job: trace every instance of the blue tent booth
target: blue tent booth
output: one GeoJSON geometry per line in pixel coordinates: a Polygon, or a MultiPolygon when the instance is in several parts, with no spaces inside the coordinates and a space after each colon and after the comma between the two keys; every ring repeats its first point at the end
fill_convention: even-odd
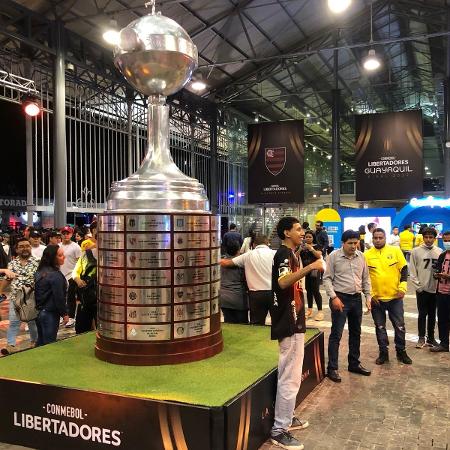
{"type": "MultiPolygon", "coordinates": [[[[393,226],[398,226],[402,230],[404,225],[409,224],[413,225],[414,231],[417,232],[421,224],[424,224],[434,226],[439,233],[450,230],[450,198],[442,198],[429,196],[420,199],[414,198],[398,212],[393,222],[393,226]]],[[[442,246],[442,242],[439,238],[439,245],[442,246]]]]}

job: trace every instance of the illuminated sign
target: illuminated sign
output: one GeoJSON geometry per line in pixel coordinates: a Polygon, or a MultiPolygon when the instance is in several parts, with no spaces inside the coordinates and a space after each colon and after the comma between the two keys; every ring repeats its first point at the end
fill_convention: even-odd
{"type": "Polygon", "coordinates": [[[410,200],[410,204],[411,206],[416,208],[421,207],[440,207],[444,208],[446,207],[450,207],[450,198],[439,198],[431,196],[427,196],[429,197],[419,199],[415,198],[414,198],[410,200]]]}

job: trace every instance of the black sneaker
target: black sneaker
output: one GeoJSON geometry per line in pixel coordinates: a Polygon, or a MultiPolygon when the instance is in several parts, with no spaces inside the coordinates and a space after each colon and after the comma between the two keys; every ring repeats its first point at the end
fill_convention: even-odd
{"type": "Polygon", "coordinates": [[[380,351],[379,355],[375,362],[376,362],[377,365],[381,365],[385,363],[385,362],[389,362],[389,355],[387,351],[380,351]]]}
{"type": "Polygon", "coordinates": [[[397,359],[404,364],[410,365],[412,362],[411,358],[407,355],[406,350],[398,350],[397,353],[397,359]]]}
{"type": "Polygon", "coordinates": [[[276,445],[284,449],[291,450],[304,450],[304,445],[300,443],[297,439],[293,437],[291,433],[287,432],[282,432],[271,436],[271,442],[276,445]]]}
{"type": "Polygon", "coordinates": [[[439,343],[434,339],[427,339],[426,346],[429,347],[434,347],[439,346],[439,343]]]}
{"type": "Polygon", "coordinates": [[[430,347],[430,352],[449,352],[449,349],[444,347],[440,345],[438,345],[431,348],[430,347]]]}
{"type": "Polygon", "coordinates": [[[288,431],[298,430],[307,428],[309,426],[309,422],[306,420],[299,419],[298,417],[294,416],[291,423],[290,428],[289,426],[288,431]]]}

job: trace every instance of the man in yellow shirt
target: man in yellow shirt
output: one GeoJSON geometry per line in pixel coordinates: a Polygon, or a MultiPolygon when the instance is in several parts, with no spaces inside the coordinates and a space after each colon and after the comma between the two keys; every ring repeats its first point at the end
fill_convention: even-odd
{"type": "Polygon", "coordinates": [[[413,364],[406,352],[405,329],[403,299],[407,290],[407,263],[401,250],[397,247],[386,245],[386,235],[384,229],[378,228],[373,231],[373,243],[374,247],[364,253],[368,265],[372,289],[372,298],[371,311],[375,326],[377,340],[379,347],[379,356],[376,360],[376,364],[381,365],[389,360],[388,346],[389,342],[386,329],[386,311],[394,328],[395,336],[394,341],[398,360],[405,364],[413,364]]]}
{"type": "Polygon", "coordinates": [[[404,231],[401,232],[399,236],[400,236],[400,249],[402,250],[403,254],[405,257],[407,262],[409,263],[410,259],[411,252],[414,246],[414,241],[415,237],[411,230],[412,226],[408,224],[404,226],[404,231]]]}

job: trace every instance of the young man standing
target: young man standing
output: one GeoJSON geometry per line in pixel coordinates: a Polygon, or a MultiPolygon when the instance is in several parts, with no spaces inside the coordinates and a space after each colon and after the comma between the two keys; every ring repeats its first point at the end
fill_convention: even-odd
{"type": "Polygon", "coordinates": [[[434,336],[436,317],[436,290],[438,281],[434,276],[434,267],[442,250],[433,244],[437,234],[435,229],[429,228],[422,229],[423,242],[420,246],[415,248],[411,251],[410,266],[410,280],[416,292],[418,312],[418,331],[419,337],[416,348],[422,348],[427,345],[431,347],[437,346],[434,336]],[[427,327],[427,337],[424,335],[427,327]],[[428,326],[426,327],[428,318],[428,326]]]}
{"type": "Polygon", "coordinates": [[[253,325],[265,325],[267,315],[273,303],[273,295],[271,281],[272,265],[275,251],[270,248],[267,236],[256,236],[254,242],[255,248],[248,252],[232,258],[233,259],[221,259],[220,263],[222,267],[231,267],[236,266],[245,269],[245,276],[249,292],[248,291],[250,315],[250,323],[253,325]]]}
{"type": "Polygon", "coordinates": [[[275,420],[271,432],[271,442],[285,449],[301,450],[305,447],[297,439],[293,437],[290,431],[305,428],[309,425],[307,421],[303,421],[294,416],[295,402],[301,382],[304,352],[305,320],[305,313],[303,293],[300,280],[313,270],[323,270],[323,260],[319,259],[301,270],[299,261],[293,252],[302,242],[302,229],[298,220],[293,217],[285,217],[280,220],[277,226],[277,234],[282,242],[274,257],[272,271],[272,288],[274,292],[274,301],[271,311],[272,322],[271,331],[271,338],[279,340],[278,378],[275,408],[275,420]]]}
{"type": "MultiPolygon", "coordinates": [[[[2,355],[8,355],[17,351],[16,346],[16,340],[20,325],[20,319],[14,308],[13,301],[15,297],[22,287],[27,286],[34,286],[34,276],[38,266],[38,260],[32,256],[32,248],[30,242],[25,238],[19,238],[16,243],[15,247],[17,255],[8,265],[8,269],[14,273],[15,277],[11,279],[3,279],[0,283],[0,294],[4,294],[6,288],[10,283],[9,321],[9,325],[7,333],[7,343],[6,347],[1,349],[2,355]]],[[[33,348],[35,347],[38,336],[35,320],[28,322],[31,344],[33,348]]]]}
{"type": "Polygon", "coordinates": [[[76,297],[77,285],[72,278],[72,273],[78,260],[82,254],[80,246],[70,239],[73,237],[73,228],[69,226],[66,226],[61,229],[62,240],[61,247],[63,249],[65,258],[64,263],[60,268],[61,271],[68,281],[67,302],[69,316],[69,320],[65,325],[66,328],[74,327],[75,323],[76,303],[76,297]]]}
{"type": "Polygon", "coordinates": [[[340,342],[346,321],[348,320],[349,347],[348,362],[348,371],[369,377],[372,373],[360,364],[360,345],[362,314],[362,299],[361,292],[365,295],[367,308],[371,310],[371,289],[369,273],[364,254],[357,249],[359,241],[359,232],[348,230],[341,235],[342,247],[328,255],[327,265],[323,280],[325,289],[330,301],[332,325],[328,346],[328,377],[335,382],[340,382],[341,378],[338,371],[338,355],[340,342]]]}
{"type": "Polygon", "coordinates": [[[372,222],[367,225],[368,232],[365,234],[364,241],[365,249],[369,250],[367,249],[373,248],[373,244],[372,239],[374,229],[377,227],[377,224],[372,222]]]}
{"type": "Polygon", "coordinates": [[[410,261],[410,258],[411,252],[414,246],[414,241],[415,237],[411,230],[412,226],[408,224],[404,226],[404,230],[400,233],[400,248],[402,251],[406,259],[407,263],[411,262],[410,261]]]}
{"type": "Polygon", "coordinates": [[[406,352],[405,328],[403,300],[407,290],[407,263],[400,248],[386,245],[386,235],[384,229],[376,228],[373,232],[373,243],[374,247],[364,253],[369,269],[372,291],[371,311],[375,326],[377,340],[379,347],[379,356],[376,360],[377,366],[389,361],[388,347],[389,343],[386,327],[386,312],[387,312],[394,328],[397,359],[404,364],[413,364],[406,352]]]}
{"type": "Polygon", "coordinates": [[[435,276],[438,280],[437,293],[437,304],[438,326],[440,344],[430,349],[431,352],[449,352],[449,340],[450,304],[450,231],[446,231],[443,235],[443,243],[445,251],[439,255],[435,270],[435,276]]]}
{"type": "Polygon", "coordinates": [[[41,243],[41,233],[37,231],[32,231],[30,234],[29,239],[32,249],[32,256],[38,260],[42,258],[43,251],[45,250],[46,246],[41,243]]]}
{"type": "Polygon", "coordinates": [[[315,243],[317,244],[321,251],[323,256],[326,256],[328,247],[329,247],[329,238],[326,230],[324,226],[323,221],[318,220],[315,224],[315,230],[316,228],[315,237],[315,243]]]}
{"type": "Polygon", "coordinates": [[[392,232],[392,233],[390,236],[388,244],[394,246],[399,247],[400,245],[399,227],[393,227],[392,232]]]}

